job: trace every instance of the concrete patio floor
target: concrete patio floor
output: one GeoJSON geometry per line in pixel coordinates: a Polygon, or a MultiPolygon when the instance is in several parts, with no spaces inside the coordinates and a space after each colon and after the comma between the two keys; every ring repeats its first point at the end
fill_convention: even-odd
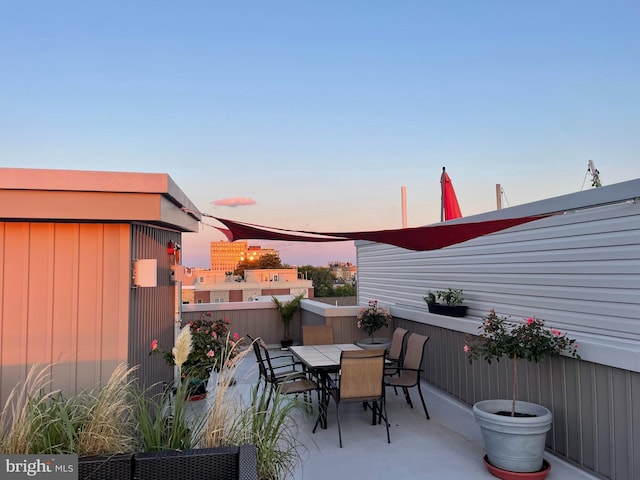
{"type": "MultiPolygon", "coordinates": [[[[295,479],[304,480],[348,479],[399,479],[419,478],[480,480],[497,478],[490,474],[483,463],[484,449],[482,436],[469,407],[423,381],[422,388],[430,417],[427,421],[416,389],[411,390],[414,408],[410,408],[401,392],[396,396],[391,388],[387,390],[387,410],[389,419],[391,444],[387,443],[384,425],[371,425],[370,411],[364,412],[360,404],[345,404],[341,406],[341,418],[343,449],[339,446],[335,404],[331,402],[328,414],[328,426],[326,430],[318,428],[315,434],[311,433],[317,414],[298,411],[293,418],[296,424],[298,441],[305,446],[300,451],[302,461],[295,474],[295,479]]],[[[599,478],[548,452],[544,456],[552,466],[546,480],[593,480],[599,478]]],[[[238,393],[247,394],[258,377],[258,371],[253,354],[249,354],[243,361],[236,376],[238,393]]]]}

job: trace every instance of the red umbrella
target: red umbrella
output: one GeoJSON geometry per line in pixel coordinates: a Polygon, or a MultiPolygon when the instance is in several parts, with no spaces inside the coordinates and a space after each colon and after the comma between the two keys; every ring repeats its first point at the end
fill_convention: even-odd
{"type": "Polygon", "coordinates": [[[443,170],[440,181],[441,185],[441,220],[449,220],[462,217],[461,211],[457,199],[451,180],[443,167],[443,170]]]}

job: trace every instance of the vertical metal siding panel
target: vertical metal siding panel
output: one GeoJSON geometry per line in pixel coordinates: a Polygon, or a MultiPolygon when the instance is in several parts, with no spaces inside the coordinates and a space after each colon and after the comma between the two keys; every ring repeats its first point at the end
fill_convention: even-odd
{"type": "Polygon", "coordinates": [[[67,392],[72,392],[76,390],[77,369],[78,329],[77,313],[78,309],[78,298],[77,287],[78,283],[79,243],[79,224],[55,224],[53,245],[55,262],[54,269],[52,290],[53,294],[53,313],[54,323],[51,342],[53,352],[57,352],[52,367],[52,377],[56,382],[56,386],[67,392]]]}
{"type": "Polygon", "coordinates": [[[640,374],[632,373],[629,402],[631,406],[631,413],[628,420],[629,424],[630,436],[627,451],[628,449],[631,466],[630,478],[640,478],[640,454],[636,453],[640,450],[640,429],[638,426],[640,423],[640,374]]]}
{"type": "Polygon", "coordinates": [[[563,407],[566,414],[566,421],[565,425],[567,441],[565,447],[566,457],[576,459],[580,458],[580,447],[581,437],[580,426],[582,422],[582,414],[579,399],[580,390],[579,377],[579,361],[575,359],[563,358],[562,361],[565,371],[565,383],[563,403],[563,407]]]}
{"type": "Polygon", "coordinates": [[[611,388],[611,374],[610,369],[600,365],[595,365],[595,382],[594,389],[597,412],[596,421],[596,468],[598,472],[610,478],[612,474],[611,464],[611,460],[609,456],[609,449],[612,441],[611,434],[611,418],[612,414],[611,410],[612,406],[610,402],[611,388]]]}
{"type": "Polygon", "coordinates": [[[582,454],[581,464],[597,472],[597,466],[598,448],[597,444],[598,430],[597,426],[598,422],[598,410],[596,386],[596,371],[595,364],[582,362],[580,366],[580,374],[581,394],[580,398],[582,415],[585,420],[581,426],[582,434],[581,440],[582,454]]]}
{"type": "MultiPolygon", "coordinates": [[[[3,379],[4,361],[3,355],[4,347],[4,339],[9,337],[4,334],[5,330],[4,326],[5,318],[4,314],[5,292],[5,277],[6,273],[5,268],[5,251],[6,223],[0,221],[0,379],[3,379]]],[[[8,396],[7,392],[5,396],[5,390],[1,380],[0,383],[0,405],[5,405],[6,396],[8,396]]]]}
{"type": "Polygon", "coordinates": [[[102,289],[101,295],[103,299],[100,316],[102,325],[101,332],[101,347],[102,355],[100,360],[101,370],[101,377],[105,382],[117,366],[122,363],[127,363],[128,319],[129,273],[129,229],[127,225],[108,224],[103,227],[103,245],[102,262],[103,266],[102,289]]]}
{"type": "Polygon", "coordinates": [[[631,458],[633,458],[633,453],[624,446],[628,445],[629,429],[633,427],[628,422],[631,415],[630,394],[630,373],[620,370],[612,370],[612,389],[611,393],[612,401],[612,412],[613,416],[612,423],[612,441],[610,445],[610,454],[613,460],[613,478],[620,479],[632,478],[630,475],[631,471],[629,463],[631,458]]]}
{"type": "Polygon", "coordinates": [[[544,362],[549,364],[551,403],[547,405],[553,414],[553,420],[551,436],[552,436],[550,447],[555,451],[562,455],[566,455],[566,412],[564,408],[565,386],[564,371],[561,359],[555,359],[547,358],[544,362]]]}
{"type": "Polygon", "coordinates": [[[2,295],[4,300],[2,314],[2,329],[0,357],[2,368],[2,396],[5,400],[12,387],[26,377],[27,369],[26,365],[27,351],[28,317],[29,251],[23,247],[29,244],[30,231],[28,223],[4,223],[3,277],[12,281],[4,281],[2,295]]]}
{"type": "Polygon", "coordinates": [[[29,269],[27,273],[29,280],[27,297],[29,302],[28,309],[28,323],[26,360],[28,365],[39,363],[50,363],[52,359],[51,343],[52,323],[52,291],[53,267],[53,224],[31,224],[28,247],[29,255],[29,269]]]}
{"type": "Polygon", "coordinates": [[[80,261],[78,267],[78,349],[77,388],[82,389],[93,387],[101,382],[99,361],[102,355],[101,348],[101,337],[102,320],[100,316],[102,301],[102,297],[100,293],[102,285],[102,235],[99,225],[81,224],[79,231],[80,235],[79,248],[80,261]]]}

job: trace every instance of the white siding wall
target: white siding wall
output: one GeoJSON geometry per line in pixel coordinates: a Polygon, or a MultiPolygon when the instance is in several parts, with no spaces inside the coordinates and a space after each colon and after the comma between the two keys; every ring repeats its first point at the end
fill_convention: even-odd
{"type": "Polygon", "coordinates": [[[579,341],[583,359],[640,373],[640,236],[640,204],[633,198],[640,196],[640,179],[619,184],[458,220],[463,221],[479,221],[560,211],[564,213],[443,249],[429,252],[415,252],[391,246],[367,242],[357,242],[358,300],[361,305],[374,298],[391,307],[394,316],[474,334],[481,318],[491,308],[502,314],[511,315],[516,319],[531,316],[545,319],[548,325],[567,331],[579,341]],[[441,290],[449,287],[462,289],[469,309],[467,318],[457,319],[428,314],[423,298],[429,290],[441,290]]]}

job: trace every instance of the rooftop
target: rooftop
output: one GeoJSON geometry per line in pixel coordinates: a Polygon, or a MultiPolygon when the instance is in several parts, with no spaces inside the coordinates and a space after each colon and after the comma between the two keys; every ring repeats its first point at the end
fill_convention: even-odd
{"type": "MultiPolygon", "coordinates": [[[[480,430],[469,407],[423,381],[422,387],[431,420],[426,419],[416,392],[412,391],[412,398],[418,401],[417,408],[411,409],[401,394],[395,395],[392,389],[387,389],[387,410],[389,418],[391,443],[387,443],[384,425],[370,425],[370,414],[363,412],[360,404],[345,404],[341,409],[343,448],[339,448],[335,404],[331,402],[328,414],[328,428],[324,430],[318,428],[314,435],[312,431],[315,421],[315,414],[299,411],[295,417],[298,441],[304,446],[295,479],[316,480],[352,478],[383,479],[423,478],[427,472],[430,478],[441,480],[453,479],[482,480],[496,479],[487,470],[483,463],[484,448],[480,430]]],[[[546,480],[593,480],[598,478],[548,452],[544,455],[552,467],[546,480]]],[[[255,358],[251,352],[244,360],[236,377],[238,393],[245,396],[257,380],[258,374],[255,358]]]]}

